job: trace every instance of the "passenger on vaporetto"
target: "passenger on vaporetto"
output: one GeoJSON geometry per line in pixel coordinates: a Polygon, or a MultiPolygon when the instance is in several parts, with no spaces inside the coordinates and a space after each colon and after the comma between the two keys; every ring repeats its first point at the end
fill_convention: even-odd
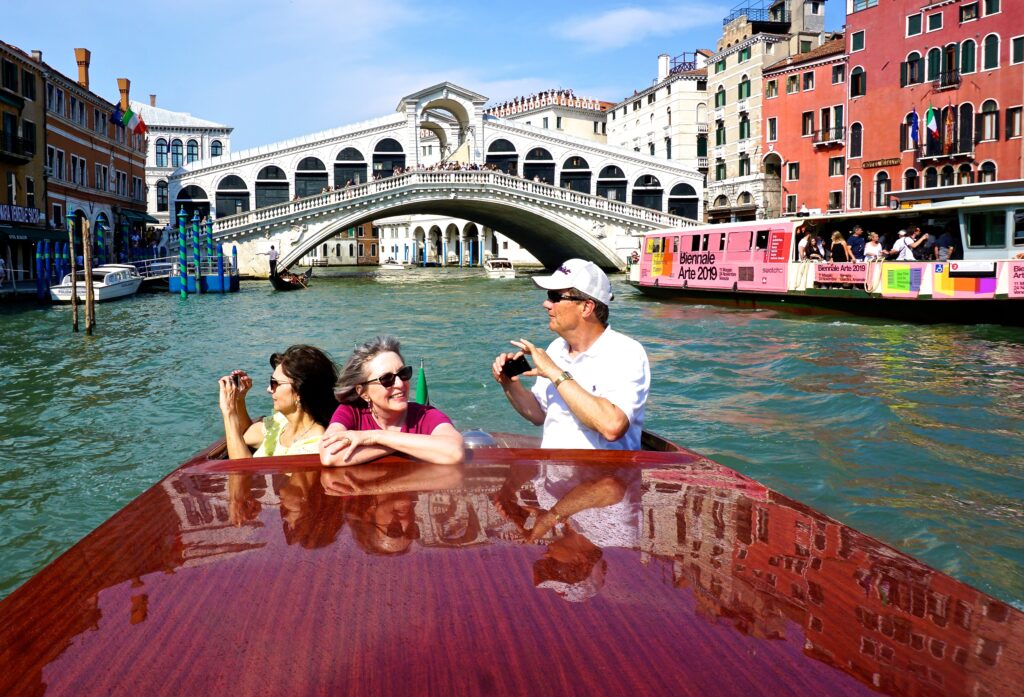
{"type": "Polygon", "coordinates": [[[492,365],[492,374],[517,412],[533,424],[543,426],[542,448],[585,448],[639,450],[650,383],[650,371],[647,355],[641,343],[608,327],[608,305],[613,296],[608,278],[597,265],[581,259],[569,259],[551,276],[535,277],[534,282],[548,293],[543,305],[549,316],[549,328],[559,336],[545,350],[524,338],[512,342],[520,351],[498,354],[492,365]],[[502,371],[506,363],[525,354],[533,359],[534,367],[518,376],[510,377],[502,371]],[[521,381],[522,376],[538,378],[531,391],[521,381]]]}

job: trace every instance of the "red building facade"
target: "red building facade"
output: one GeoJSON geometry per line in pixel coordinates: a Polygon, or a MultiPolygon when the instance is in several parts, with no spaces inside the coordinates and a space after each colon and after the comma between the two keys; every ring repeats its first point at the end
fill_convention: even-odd
{"type": "Polygon", "coordinates": [[[901,200],[962,196],[986,190],[1019,190],[1024,173],[1021,114],[1024,93],[1024,0],[964,0],[926,4],[916,0],[847,0],[848,112],[846,209],[867,210],[889,207],[891,196],[901,200]]]}
{"type": "Polygon", "coordinates": [[[844,207],[846,76],[844,39],[834,39],[809,52],[790,57],[764,70],[765,97],[762,103],[762,137],[763,167],[769,178],[779,177],[781,211],[791,214],[803,209],[840,210],[844,207]]]}

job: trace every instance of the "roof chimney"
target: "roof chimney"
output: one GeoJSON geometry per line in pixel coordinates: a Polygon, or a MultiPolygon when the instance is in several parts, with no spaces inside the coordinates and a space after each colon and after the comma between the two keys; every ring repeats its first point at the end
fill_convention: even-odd
{"type": "Polygon", "coordinates": [[[43,55],[41,50],[31,50],[32,59],[38,62],[42,62],[42,55],[43,55]]]}
{"type": "Polygon", "coordinates": [[[150,98],[149,102],[151,107],[156,107],[156,99],[157,95],[155,94],[149,94],[150,98]]]}
{"type": "Polygon", "coordinates": [[[117,78],[117,81],[120,94],[120,105],[123,112],[127,112],[129,105],[130,79],[125,78],[117,78]]]}
{"type": "Polygon", "coordinates": [[[88,49],[82,48],[74,48],[78,69],[78,83],[87,90],[89,89],[89,69],[91,57],[91,53],[88,49]]]}
{"type": "Polygon", "coordinates": [[[667,54],[660,54],[658,57],[658,76],[657,78],[659,82],[668,77],[670,69],[670,56],[667,54]]]}

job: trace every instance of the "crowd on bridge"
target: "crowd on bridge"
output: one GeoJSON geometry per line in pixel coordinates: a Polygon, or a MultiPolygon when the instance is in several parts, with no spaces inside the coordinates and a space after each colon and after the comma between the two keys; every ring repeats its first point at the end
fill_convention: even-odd
{"type": "Polygon", "coordinates": [[[486,113],[495,116],[502,117],[542,107],[554,105],[575,108],[601,110],[601,101],[591,98],[576,97],[572,89],[553,89],[513,99],[487,109],[486,113]]]}

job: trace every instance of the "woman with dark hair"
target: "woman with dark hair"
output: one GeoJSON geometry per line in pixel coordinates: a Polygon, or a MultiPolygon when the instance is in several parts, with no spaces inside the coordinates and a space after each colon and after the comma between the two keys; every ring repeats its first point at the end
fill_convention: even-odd
{"type": "Polygon", "coordinates": [[[269,419],[250,419],[244,398],[254,383],[244,371],[236,370],[220,379],[220,409],[222,413],[229,459],[280,455],[317,453],[319,440],[337,404],[333,391],[337,373],[334,363],[322,350],[306,345],[293,345],[283,353],[275,353],[269,358],[273,371],[267,390],[272,397],[274,412],[269,419]]]}
{"type": "Polygon", "coordinates": [[[446,415],[434,407],[409,402],[409,391],[413,369],[405,363],[400,353],[400,343],[395,337],[380,336],[357,347],[346,363],[337,382],[336,393],[340,405],[335,412],[320,445],[321,463],[327,466],[341,466],[359,464],[397,451],[427,462],[446,465],[462,463],[463,457],[463,439],[446,415]]]}

